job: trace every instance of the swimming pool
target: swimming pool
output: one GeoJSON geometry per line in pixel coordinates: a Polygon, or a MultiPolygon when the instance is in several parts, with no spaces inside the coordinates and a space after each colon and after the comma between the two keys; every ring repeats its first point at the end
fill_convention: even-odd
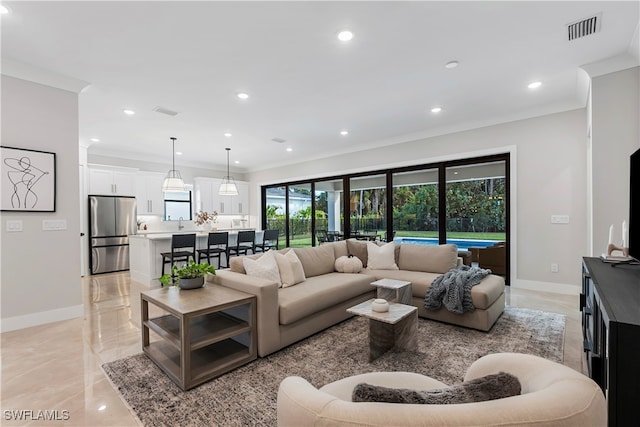
{"type": "MultiPolygon", "coordinates": [[[[447,239],[447,244],[456,244],[459,250],[468,250],[469,247],[485,247],[492,246],[501,240],[487,240],[465,239],[447,239]]],[[[397,237],[393,239],[395,243],[430,245],[438,245],[439,243],[437,238],[397,237]]]]}

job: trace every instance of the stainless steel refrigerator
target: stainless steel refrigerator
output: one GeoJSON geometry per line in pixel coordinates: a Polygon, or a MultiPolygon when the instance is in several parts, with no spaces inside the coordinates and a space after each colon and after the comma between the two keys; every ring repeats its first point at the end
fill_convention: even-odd
{"type": "Polygon", "coordinates": [[[136,201],[134,197],[110,196],[89,195],[89,233],[91,274],[129,270],[129,241],[128,236],[137,232],[136,201]]]}

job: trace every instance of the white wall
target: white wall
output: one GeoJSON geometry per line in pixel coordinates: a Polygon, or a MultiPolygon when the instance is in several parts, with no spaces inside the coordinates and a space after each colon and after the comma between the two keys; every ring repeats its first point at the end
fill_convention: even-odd
{"type": "Polygon", "coordinates": [[[592,179],[593,255],[598,256],[607,249],[609,227],[613,224],[615,228],[614,243],[620,245],[622,240],[621,231],[621,224],[623,220],[629,221],[629,156],[640,147],[640,66],[629,69],[592,78],[592,157],[591,161],[592,179]]]}
{"type": "MultiPolygon", "coordinates": [[[[252,185],[252,197],[258,197],[258,187],[264,184],[385,168],[393,166],[420,164],[443,160],[472,157],[486,154],[511,152],[512,183],[515,187],[512,192],[512,286],[526,287],[559,292],[577,293],[580,285],[581,257],[587,253],[586,220],[586,170],[587,118],[585,108],[572,111],[425,139],[302,163],[285,168],[278,168],[248,174],[252,185]],[[565,225],[550,224],[551,214],[565,214],[570,216],[570,223],[565,225]],[[550,273],[551,262],[559,265],[559,273],[550,273]]],[[[258,217],[258,209],[251,212],[258,217]]],[[[252,203],[252,209],[260,204],[252,203]]]]}
{"type": "Polygon", "coordinates": [[[56,212],[50,213],[32,212],[1,212],[1,250],[1,330],[5,331],[82,315],[80,280],[80,234],[78,122],[78,95],[73,92],[54,88],[3,75],[1,79],[2,96],[1,101],[1,145],[52,152],[56,152],[56,212]],[[42,220],[66,220],[67,229],[60,231],[42,231],[42,220]],[[23,232],[6,232],[6,220],[22,220],[23,232]]]}

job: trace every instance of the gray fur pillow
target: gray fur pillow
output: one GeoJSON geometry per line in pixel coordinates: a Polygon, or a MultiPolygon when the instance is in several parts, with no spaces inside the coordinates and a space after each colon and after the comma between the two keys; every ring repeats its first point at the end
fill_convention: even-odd
{"type": "Polygon", "coordinates": [[[521,391],[521,386],[516,376],[503,372],[493,374],[449,387],[440,389],[420,391],[407,389],[395,389],[363,383],[356,385],[351,396],[353,402],[377,402],[423,404],[455,404],[479,402],[520,395],[521,391]]]}

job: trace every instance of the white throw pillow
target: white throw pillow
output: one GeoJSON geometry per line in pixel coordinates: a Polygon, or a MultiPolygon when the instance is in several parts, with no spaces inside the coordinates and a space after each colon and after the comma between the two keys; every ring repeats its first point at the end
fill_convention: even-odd
{"type": "Polygon", "coordinates": [[[367,241],[367,251],[368,255],[367,268],[374,270],[398,270],[398,266],[395,262],[395,242],[390,242],[379,247],[375,242],[367,241]]]}
{"type": "Polygon", "coordinates": [[[264,278],[278,283],[278,287],[282,286],[278,265],[272,252],[268,251],[262,256],[255,260],[250,258],[244,257],[243,260],[243,265],[247,275],[250,276],[264,278]]]}
{"type": "Polygon", "coordinates": [[[286,254],[275,252],[274,256],[279,268],[281,282],[283,288],[295,285],[306,280],[302,263],[293,250],[289,250],[286,254]]]}

